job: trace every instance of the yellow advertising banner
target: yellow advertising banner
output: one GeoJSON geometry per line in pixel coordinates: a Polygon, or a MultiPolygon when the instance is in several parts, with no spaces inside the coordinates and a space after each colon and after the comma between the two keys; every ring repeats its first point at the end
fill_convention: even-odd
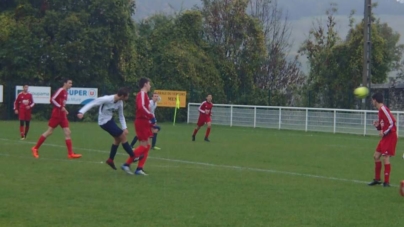
{"type": "Polygon", "coordinates": [[[158,106],[161,107],[176,107],[176,102],[177,94],[178,94],[180,102],[180,108],[185,108],[186,106],[186,91],[182,91],[164,90],[154,90],[154,92],[158,94],[161,99],[158,103],[158,106]]]}

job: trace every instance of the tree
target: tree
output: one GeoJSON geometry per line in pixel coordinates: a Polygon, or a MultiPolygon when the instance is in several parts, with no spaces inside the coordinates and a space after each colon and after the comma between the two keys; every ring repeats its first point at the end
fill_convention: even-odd
{"type": "Polygon", "coordinates": [[[77,83],[83,84],[92,81],[102,84],[111,81],[117,81],[122,84],[133,71],[135,61],[134,56],[134,24],[131,17],[134,13],[135,5],[133,0],[121,1],[78,1],[70,0],[64,1],[58,0],[54,1],[38,0],[36,1],[18,2],[15,8],[2,13],[2,20],[8,27],[8,35],[0,42],[1,52],[0,57],[1,62],[0,74],[3,80],[12,80],[18,78],[28,82],[33,81],[49,82],[57,80],[62,77],[70,77],[77,83]]]}
{"type": "MultiPolygon", "coordinates": [[[[312,97],[319,106],[335,108],[352,108],[355,102],[352,96],[353,88],[359,86],[362,80],[363,54],[364,39],[363,34],[363,21],[357,24],[351,19],[350,30],[345,40],[341,39],[338,35],[335,29],[336,25],[334,14],[337,10],[336,6],[332,5],[330,10],[327,11],[327,22],[325,28],[320,22],[311,30],[309,39],[304,42],[299,52],[307,57],[310,65],[310,71],[308,79],[308,90],[312,91],[313,97],[312,97]]],[[[398,43],[399,35],[392,30],[387,24],[382,24],[377,20],[372,26],[372,33],[371,79],[372,83],[381,83],[386,81],[388,73],[395,69],[402,54],[402,48],[398,43]]]]}
{"type": "Polygon", "coordinates": [[[202,0],[202,7],[197,8],[202,12],[204,23],[204,38],[213,48],[213,55],[215,55],[216,61],[222,65],[218,66],[224,82],[230,88],[227,92],[228,100],[234,103],[250,103],[258,98],[253,96],[255,88],[254,78],[263,73],[262,64],[266,55],[265,41],[262,26],[258,20],[247,13],[248,4],[248,0],[202,0]]]}
{"type": "Polygon", "coordinates": [[[255,79],[255,82],[258,88],[274,91],[275,95],[283,96],[287,94],[289,102],[282,102],[273,98],[270,99],[275,103],[279,103],[284,105],[291,104],[293,93],[304,84],[305,79],[303,74],[300,70],[300,64],[298,60],[298,55],[290,57],[291,43],[290,39],[291,35],[291,28],[288,19],[288,15],[283,13],[283,9],[279,8],[277,0],[249,0],[250,13],[253,17],[258,19],[263,26],[267,55],[262,65],[263,70],[263,74],[259,74],[255,79]]]}

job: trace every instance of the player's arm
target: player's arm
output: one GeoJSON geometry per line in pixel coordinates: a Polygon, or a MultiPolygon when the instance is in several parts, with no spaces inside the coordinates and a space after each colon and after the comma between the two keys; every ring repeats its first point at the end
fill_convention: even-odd
{"type": "Polygon", "coordinates": [[[205,101],[203,102],[202,103],[199,107],[198,110],[200,113],[206,114],[206,110],[205,112],[206,107],[205,103],[207,103],[205,101]]]}
{"type": "Polygon", "coordinates": [[[103,96],[105,97],[100,97],[95,99],[81,108],[78,112],[79,115],[83,115],[92,108],[96,106],[99,106],[104,104],[110,101],[110,97],[108,96],[103,96]]]}
{"type": "Polygon", "coordinates": [[[122,101],[118,108],[118,113],[121,126],[123,130],[127,129],[126,120],[124,116],[123,103],[122,101]]]}
{"type": "Polygon", "coordinates": [[[30,96],[30,106],[29,104],[30,108],[33,108],[35,105],[32,94],[30,96]]]}
{"type": "Polygon", "coordinates": [[[137,104],[137,110],[140,110],[145,113],[145,114],[150,120],[154,118],[154,114],[151,113],[150,109],[146,107],[145,100],[145,93],[143,92],[141,92],[141,96],[140,99],[142,100],[137,100],[136,106],[137,104]]]}
{"type": "Polygon", "coordinates": [[[55,94],[51,97],[51,102],[55,107],[61,109],[65,107],[57,101],[58,98],[62,91],[62,88],[59,88],[55,94]]]}
{"type": "Polygon", "coordinates": [[[18,94],[15,100],[14,105],[14,111],[16,111],[16,113],[19,109],[20,95],[21,94],[18,94]]]}
{"type": "Polygon", "coordinates": [[[394,125],[394,122],[390,114],[386,109],[382,107],[383,113],[386,117],[389,123],[389,127],[382,133],[387,136],[388,132],[389,134],[394,125]]]}
{"type": "Polygon", "coordinates": [[[379,132],[381,129],[380,118],[379,120],[375,120],[373,123],[373,124],[379,132]]]}

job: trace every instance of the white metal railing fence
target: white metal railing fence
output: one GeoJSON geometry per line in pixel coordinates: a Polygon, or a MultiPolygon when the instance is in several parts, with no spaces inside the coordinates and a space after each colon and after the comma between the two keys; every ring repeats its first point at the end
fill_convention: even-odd
{"type": "MultiPolygon", "coordinates": [[[[377,110],[360,110],[338,109],[309,108],[289,107],[261,106],[240,105],[214,104],[212,112],[212,124],[234,126],[242,126],[249,127],[283,129],[309,131],[327,132],[334,133],[346,133],[368,135],[376,135],[378,134],[373,125],[373,121],[377,119],[377,110]]],[[[188,103],[188,110],[187,123],[196,123],[199,115],[198,107],[200,103],[188,103]]],[[[397,130],[398,136],[404,126],[399,123],[404,121],[404,112],[400,111],[391,111],[397,121],[397,130]]]]}

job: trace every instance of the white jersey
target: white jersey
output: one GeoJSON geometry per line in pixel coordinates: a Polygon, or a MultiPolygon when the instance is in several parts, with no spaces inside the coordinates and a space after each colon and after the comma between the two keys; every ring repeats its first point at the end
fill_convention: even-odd
{"type": "Polygon", "coordinates": [[[113,118],[113,113],[118,110],[118,113],[120,122],[122,129],[127,129],[126,121],[124,116],[123,109],[123,101],[121,100],[115,102],[114,97],[116,95],[110,95],[106,96],[100,97],[87,104],[78,111],[83,114],[95,106],[100,106],[99,108],[98,119],[98,123],[99,125],[103,125],[113,118]]]}
{"type": "Polygon", "coordinates": [[[150,100],[149,105],[150,112],[154,115],[155,115],[155,111],[157,107],[157,102],[155,102],[152,100],[150,100]]]}

